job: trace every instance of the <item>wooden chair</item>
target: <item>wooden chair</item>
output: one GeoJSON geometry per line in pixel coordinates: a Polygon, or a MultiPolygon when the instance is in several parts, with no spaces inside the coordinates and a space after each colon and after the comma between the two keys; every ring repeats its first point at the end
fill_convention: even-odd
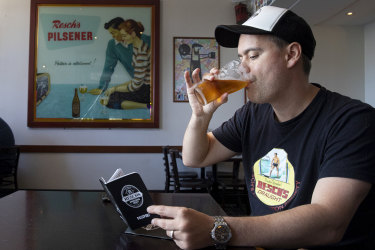
{"type": "Polygon", "coordinates": [[[219,181],[218,186],[217,196],[218,198],[218,202],[223,208],[225,210],[229,209],[231,211],[231,215],[237,215],[235,216],[244,215],[250,215],[251,210],[250,207],[248,194],[246,186],[245,181],[241,179],[237,180],[233,179],[224,179],[219,181]]]}
{"type": "Polygon", "coordinates": [[[242,162],[242,157],[240,156],[235,156],[231,158],[223,161],[224,162],[232,162],[233,164],[233,169],[231,172],[225,171],[218,171],[217,168],[217,164],[213,164],[212,167],[212,171],[207,171],[206,174],[208,178],[212,178],[216,183],[217,179],[222,179],[231,178],[234,176],[238,176],[239,167],[241,162],[242,162]]]}
{"type": "Polygon", "coordinates": [[[18,164],[20,152],[20,148],[17,146],[12,146],[6,147],[2,146],[0,149],[0,197],[4,196],[17,190],[18,190],[17,176],[18,164]]]}
{"type": "MultiPolygon", "coordinates": [[[[171,191],[170,188],[171,186],[174,187],[174,174],[170,167],[171,166],[170,163],[169,159],[170,157],[169,150],[170,152],[170,147],[168,146],[163,146],[162,149],[163,153],[163,157],[165,170],[165,177],[166,175],[165,184],[165,192],[169,192],[171,191]]],[[[198,174],[196,172],[192,171],[179,171],[178,174],[179,178],[183,180],[187,179],[198,178],[198,174]]]]}
{"type": "Polygon", "coordinates": [[[174,192],[183,192],[181,191],[196,192],[198,191],[203,192],[209,192],[211,191],[212,183],[210,180],[203,178],[186,179],[182,179],[179,175],[180,172],[178,170],[177,159],[182,159],[180,152],[176,149],[172,149],[170,150],[171,162],[172,170],[174,174],[174,192]]]}
{"type": "MultiPolygon", "coordinates": [[[[221,176],[218,174],[215,179],[215,187],[217,187],[216,193],[220,200],[222,207],[226,206],[226,205],[235,203],[238,208],[243,208],[248,215],[250,212],[250,208],[248,200],[248,194],[245,179],[239,177],[239,173],[240,165],[242,161],[242,157],[234,157],[223,162],[233,162],[232,168],[232,172],[229,172],[231,177],[225,176],[221,176]]],[[[215,171],[217,166],[215,166],[214,171],[215,171]]]]}
{"type": "MultiPolygon", "coordinates": [[[[217,177],[218,178],[220,179],[223,178],[232,178],[233,175],[232,172],[221,171],[217,171],[216,174],[216,178],[215,175],[214,170],[210,171],[206,171],[206,176],[207,178],[212,180],[215,181],[217,177]]],[[[213,168],[215,167],[214,165],[213,168]]]]}

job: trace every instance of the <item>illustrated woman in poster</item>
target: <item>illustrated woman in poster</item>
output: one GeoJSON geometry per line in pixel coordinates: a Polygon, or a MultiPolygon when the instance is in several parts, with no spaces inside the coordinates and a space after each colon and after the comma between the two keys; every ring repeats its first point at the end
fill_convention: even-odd
{"type": "Polygon", "coordinates": [[[127,45],[132,45],[133,49],[132,61],[131,63],[134,70],[134,77],[129,81],[111,88],[106,91],[105,95],[109,96],[109,100],[107,106],[108,108],[119,109],[128,109],[149,108],[150,102],[150,75],[151,53],[149,45],[141,39],[142,34],[144,30],[143,24],[132,19],[129,19],[119,25],[120,32],[122,36],[123,43],[127,45]]]}
{"type": "MultiPolygon", "coordinates": [[[[99,95],[101,92],[106,90],[111,80],[112,75],[118,62],[122,64],[131,77],[134,77],[134,68],[132,62],[133,44],[127,44],[123,43],[123,37],[120,31],[119,25],[124,23],[124,19],[120,17],[116,17],[105,23],[104,28],[111,34],[113,38],[108,43],[106,51],[106,57],[104,66],[102,74],[99,83],[99,87],[91,90],[88,93],[95,95],[99,95]]],[[[150,36],[145,35],[141,33],[140,39],[145,43],[149,45],[150,43],[150,36]]]]}

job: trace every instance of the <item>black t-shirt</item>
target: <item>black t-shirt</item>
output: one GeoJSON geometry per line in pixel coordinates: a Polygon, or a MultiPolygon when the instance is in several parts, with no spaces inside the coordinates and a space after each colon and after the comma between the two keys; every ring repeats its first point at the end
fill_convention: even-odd
{"type": "MultiPolygon", "coordinates": [[[[272,107],[268,104],[256,104],[249,102],[236,112],[232,118],[213,131],[214,136],[225,146],[233,151],[242,153],[244,168],[252,214],[255,216],[264,215],[311,203],[312,194],[318,179],[326,177],[342,177],[358,179],[375,184],[375,109],[366,104],[327,90],[317,84],[320,90],[312,102],[301,114],[289,121],[280,123],[275,119],[272,107]]],[[[368,195],[357,211],[343,239],[338,245],[348,245],[360,242],[373,245],[375,237],[375,188],[373,187],[368,195]]],[[[340,192],[340,190],[327,190],[327,192],[340,192]]]]}

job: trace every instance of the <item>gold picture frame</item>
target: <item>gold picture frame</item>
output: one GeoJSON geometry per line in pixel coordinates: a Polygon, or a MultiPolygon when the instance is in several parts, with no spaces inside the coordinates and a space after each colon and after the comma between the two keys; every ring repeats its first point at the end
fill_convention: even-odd
{"type": "Polygon", "coordinates": [[[29,91],[28,96],[28,127],[57,127],[142,128],[159,128],[159,60],[160,4],[159,0],[31,0],[30,21],[29,91]],[[133,60],[135,51],[146,54],[144,76],[137,78],[135,67],[141,68],[133,60]],[[41,84],[42,75],[46,79],[47,74],[49,88],[42,96],[38,91],[38,80],[41,84]],[[138,43],[127,41],[125,30],[135,33],[144,46],[137,47],[138,43]],[[142,31],[129,30],[126,25],[131,22],[138,27],[143,27],[142,31]],[[82,93],[78,92],[79,106],[75,97],[75,89],[81,89],[82,93]],[[73,115],[73,106],[78,115],[73,115]],[[113,30],[117,31],[117,36],[114,35],[113,30]],[[114,25],[113,19],[118,23],[114,25]]]}

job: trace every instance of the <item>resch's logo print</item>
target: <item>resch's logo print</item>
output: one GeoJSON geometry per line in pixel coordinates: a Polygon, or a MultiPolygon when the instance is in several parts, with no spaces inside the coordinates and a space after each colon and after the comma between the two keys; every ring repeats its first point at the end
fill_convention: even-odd
{"type": "Polygon", "coordinates": [[[260,201],[269,206],[285,207],[286,205],[295,194],[296,189],[297,189],[295,177],[294,167],[290,161],[289,161],[287,152],[283,149],[278,148],[274,148],[256,162],[253,166],[254,181],[252,183],[252,192],[260,201]]]}
{"type": "Polygon", "coordinates": [[[143,204],[143,194],[137,188],[132,185],[125,185],[122,189],[121,191],[122,201],[129,206],[133,208],[138,208],[142,206],[143,204]]]}

